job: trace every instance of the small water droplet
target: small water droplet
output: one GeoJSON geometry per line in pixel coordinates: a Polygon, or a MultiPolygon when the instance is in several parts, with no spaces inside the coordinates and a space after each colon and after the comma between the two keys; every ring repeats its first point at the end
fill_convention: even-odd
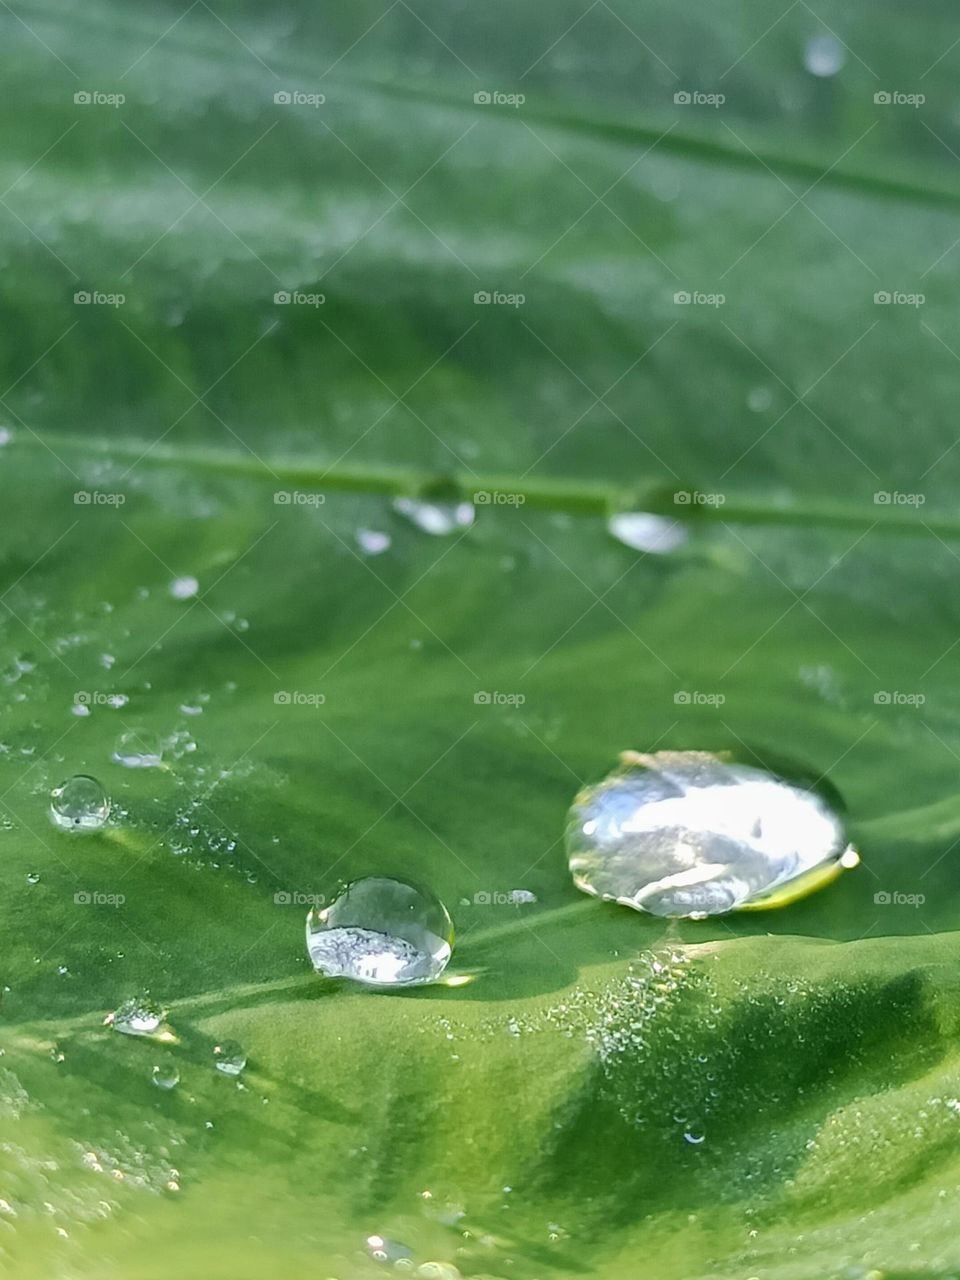
{"type": "Polygon", "coordinates": [[[225,1040],[215,1046],[213,1051],[216,1069],[226,1075],[235,1077],[240,1075],[246,1066],[247,1060],[246,1054],[239,1043],[234,1040],[225,1040]]]}
{"type": "Polygon", "coordinates": [[[705,1140],[705,1135],[701,1133],[692,1131],[685,1131],[683,1135],[684,1139],[688,1144],[695,1145],[701,1145],[705,1140]]]}
{"type": "Polygon", "coordinates": [[[374,876],[354,882],[328,906],[309,911],[306,930],[308,952],[315,969],[324,976],[348,978],[367,985],[383,987],[407,986],[435,981],[442,974],[452,954],[453,927],[445,907],[435,895],[398,880],[374,876]]]}
{"type": "Polygon", "coordinates": [[[40,873],[36,872],[27,873],[26,879],[28,884],[34,885],[38,883],[41,878],[40,873]]]}
{"type": "Polygon", "coordinates": [[[393,500],[394,510],[406,518],[423,531],[434,536],[448,536],[457,530],[471,526],[474,522],[475,512],[473,504],[468,502],[444,502],[398,497],[393,500]]]}
{"type": "Polygon", "coordinates": [[[762,412],[769,408],[773,402],[773,392],[769,387],[763,386],[758,386],[750,390],[747,397],[747,405],[750,410],[757,413],[762,412]]]}
{"type": "Polygon", "coordinates": [[[153,1085],[165,1091],[173,1090],[180,1083],[180,1073],[179,1068],[172,1056],[167,1056],[153,1066],[151,1078],[153,1085]]]}
{"type": "Polygon", "coordinates": [[[831,33],[823,33],[809,39],[804,50],[804,65],[806,70],[817,77],[830,77],[840,71],[845,64],[847,56],[845,46],[831,33]]]}
{"type": "Polygon", "coordinates": [[[371,1257],[377,1261],[395,1263],[401,1260],[408,1259],[412,1256],[412,1250],[398,1241],[394,1241],[377,1234],[367,1237],[366,1244],[371,1257]]]}
{"type": "Polygon", "coordinates": [[[366,554],[374,556],[382,554],[390,548],[392,540],[388,533],[364,528],[359,528],[356,533],[356,539],[359,546],[366,554]]]}
{"type": "Polygon", "coordinates": [[[91,710],[88,705],[80,703],[74,703],[71,708],[72,714],[78,717],[86,717],[91,714],[91,710]]]}
{"type": "Polygon", "coordinates": [[[113,762],[128,768],[145,768],[158,767],[162,764],[163,746],[160,736],[148,730],[138,728],[124,732],[118,738],[111,758],[113,762]]]}
{"type": "Polygon", "coordinates": [[[681,522],[649,513],[618,513],[608,519],[607,528],[611,535],[625,545],[633,549],[654,554],[666,554],[683,544],[687,537],[687,532],[681,522]]]}
{"type": "Polygon", "coordinates": [[[116,1031],[133,1036],[148,1036],[154,1034],[160,1027],[165,1019],[166,1013],[162,1006],[145,992],[127,1000],[113,1013],[108,1015],[104,1022],[116,1031]]]}
{"type": "Polygon", "coordinates": [[[199,583],[196,577],[185,575],[174,579],[168,586],[169,593],[175,600],[188,600],[194,598],[199,592],[199,583]]]}
{"type": "Polygon", "coordinates": [[[77,833],[87,833],[99,830],[105,825],[110,813],[110,802],[102,785],[95,779],[87,775],[76,775],[52,790],[50,812],[54,824],[61,829],[77,833]]]}

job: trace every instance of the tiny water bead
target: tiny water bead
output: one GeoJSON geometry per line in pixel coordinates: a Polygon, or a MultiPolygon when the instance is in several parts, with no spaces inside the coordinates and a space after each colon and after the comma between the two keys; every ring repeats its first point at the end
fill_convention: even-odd
{"type": "Polygon", "coordinates": [[[621,767],[598,785],[581,791],[570,810],[566,835],[569,864],[576,886],[585,892],[657,915],[700,918],[750,906],[776,905],[815,889],[860,860],[846,840],[840,820],[818,792],[761,768],[703,751],[661,752],[649,755],[627,752],[621,756],[621,767]]]}
{"type": "Polygon", "coordinates": [[[446,967],[453,949],[453,926],[446,908],[434,894],[401,881],[383,877],[372,877],[352,882],[328,907],[312,909],[307,916],[306,935],[308,953],[317,972],[327,977],[344,977],[370,986],[390,988],[417,985],[437,981],[446,967]]]}
{"type": "Polygon", "coordinates": [[[153,1085],[161,1090],[168,1091],[173,1089],[180,1083],[180,1071],[175,1061],[170,1055],[153,1065],[151,1077],[153,1085]]]}
{"type": "Polygon", "coordinates": [[[50,815],[55,825],[62,830],[78,833],[88,833],[99,830],[104,826],[110,816],[110,802],[102,785],[94,778],[87,775],[77,775],[65,781],[51,791],[50,815]]]}
{"type": "Polygon", "coordinates": [[[185,575],[172,580],[168,588],[170,596],[179,601],[189,600],[197,596],[199,589],[199,582],[195,576],[185,575]]]}
{"type": "Polygon", "coordinates": [[[429,501],[404,497],[398,497],[393,500],[393,507],[396,512],[406,518],[423,531],[434,536],[448,536],[458,530],[471,526],[474,522],[475,512],[473,504],[468,502],[442,501],[429,501]]]}
{"type": "Polygon", "coordinates": [[[608,532],[619,541],[632,549],[653,554],[666,554],[683,544],[687,536],[686,530],[680,522],[650,513],[640,512],[621,512],[609,517],[607,524],[608,532]]]}
{"type": "Polygon", "coordinates": [[[240,1044],[234,1040],[226,1040],[213,1047],[214,1063],[217,1070],[225,1075],[235,1077],[240,1075],[246,1066],[247,1062],[247,1056],[240,1044]]]}
{"type": "Polygon", "coordinates": [[[846,49],[837,37],[828,32],[812,37],[807,43],[804,50],[804,65],[806,70],[813,75],[823,78],[831,77],[839,72],[846,63],[846,49]]]}
{"type": "Polygon", "coordinates": [[[166,1013],[162,1006],[147,993],[143,993],[127,1000],[104,1019],[104,1024],[112,1027],[114,1031],[133,1036],[151,1036],[163,1025],[166,1013]]]}
{"type": "Polygon", "coordinates": [[[128,768],[148,768],[161,766],[163,759],[163,744],[159,735],[143,729],[133,729],[125,732],[119,736],[111,757],[113,762],[128,768]]]}

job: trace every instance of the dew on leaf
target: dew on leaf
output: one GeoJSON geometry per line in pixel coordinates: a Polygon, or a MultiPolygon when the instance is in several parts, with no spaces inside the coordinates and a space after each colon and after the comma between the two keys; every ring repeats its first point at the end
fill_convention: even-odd
{"type": "Polygon", "coordinates": [[[168,590],[172,598],[182,601],[192,599],[199,593],[199,583],[196,577],[185,575],[175,578],[169,585],[168,590]]]}
{"type": "Polygon", "coordinates": [[[813,75],[822,78],[830,77],[838,73],[846,63],[846,51],[842,43],[831,33],[823,33],[810,38],[804,48],[804,68],[813,75]]]}
{"type": "Polygon", "coordinates": [[[306,935],[308,952],[315,969],[326,977],[344,977],[370,986],[397,987],[433,982],[441,976],[452,954],[453,927],[445,907],[434,894],[400,881],[377,876],[352,882],[329,906],[312,909],[307,918],[306,935]]]}
{"type": "Polygon", "coordinates": [[[847,843],[840,820],[819,793],[755,766],[727,761],[709,752],[623,753],[621,767],[595,787],[588,787],[577,796],[569,815],[566,839],[570,869],[577,887],[588,893],[657,915],[702,918],[775,897],[783,885],[812,890],[841,868],[857,863],[856,853],[847,843]]]}
{"type": "Polygon", "coordinates": [[[213,1050],[215,1067],[222,1074],[234,1077],[239,1076],[246,1066],[247,1062],[247,1056],[240,1044],[234,1040],[224,1040],[216,1045],[213,1050]]]}
{"type": "Polygon", "coordinates": [[[55,825],[62,830],[78,833],[87,833],[99,830],[105,825],[110,813],[110,802],[102,785],[95,779],[87,775],[75,775],[62,783],[51,791],[50,815],[55,825]]]}
{"type": "Polygon", "coordinates": [[[388,533],[359,527],[356,532],[356,541],[363,552],[368,555],[374,556],[382,554],[390,548],[392,540],[388,533]]]}
{"type": "Polygon", "coordinates": [[[143,729],[135,729],[124,732],[118,739],[111,758],[113,762],[128,768],[145,768],[158,767],[162,764],[163,752],[163,744],[159,735],[143,729]]]}
{"type": "Polygon", "coordinates": [[[394,511],[406,518],[423,531],[434,536],[448,536],[459,529],[466,528],[473,524],[475,516],[474,506],[468,502],[451,502],[429,501],[404,497],[398,497],[393,500],[394,511]]]}
{"type": "Polygon", "coordinates": [[[688,534],[682,523],[665,517],[643,512],[631,513],[623,512],[611,516],[607,523],[608,532],[620,542],[634,550],[655,554],[666,554],[683,544],[688,534]]]}
{"type": "Polygon", "coordinates": [[[134,1036],[152,1036],[161,1026],[166,1016],[165,1009],[146,992],[127,1000],[104,1020],[105,1025],[111,1026],[115,1031],[134,1036]]]}

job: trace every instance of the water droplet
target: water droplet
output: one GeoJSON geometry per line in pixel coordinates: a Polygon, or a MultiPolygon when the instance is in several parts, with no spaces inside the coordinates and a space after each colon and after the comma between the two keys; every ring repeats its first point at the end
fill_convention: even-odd
{"type": "Polygon", "coordinates": [[[403,882],[387,878],[373,877],[352,882],[328,907],[312,909],[307,918],[307,947],[315,969],[326,977],[345,977],[368,985],[383,987],[406,986],[434,981],[443,973],[452,953],[453,927],[445,907],[434,895],[403,882]]]}
{"type": "Polygon", "coordinates": [[[186,575],[174,579],[168,586],[169,593],[175,600],[188,600],[194,598],[199,592],[199,581],[193,576],[186,575]]]}
{"type": "Polygon", "coordinates": [[[52,790],[51,797],[50,815],[55,825],[64,830],[79,833],[93,832],[102,828],[110,815],[110,803],[104,788],[96,779],[86,775],[76,775],[52,790]]]}
{"type": "Polygon", "coordinates": [[[750,390],[747,397],[747,406],[753,412],[762,412],[769,408],[773,402],[773,393],[769,387],[759,386],[750,390]]]}
{"type": "Polygon", "coordinates": [[[71,708],[72,714],[78,717],[86,717],[90,715],[91,711],[89,706],[81,703],[74,703],[71,708]]]}
{"type": "Polygon", "coordinates": [[[158,767],[162,764],[163,748],[160,736],[143,729],[133,729],[125,732],[119,736],[111,758],[113,762],[128,768],[143,768],[158,767]]]}
{"type": "Polygon", "coordinates": [[[536,895],[531,891],[523,889],[515,889],[510,891],[509,897],[513,903],[520,904],[535,904],[538,900],[536,895]]]}
{"type": "Polygon", "coordinates": [[[239,1043],[234,1040],[225,1040],[215,1046],[213,1051],[216,1069],[226,1075],[235,1077],[240,1075],[246,1066],[247,1060],[246,1054],[239,1043]]]}
{"type": "Polygon", "coordinates": [[[412,1250],[399,1242],[390,1240],[376,1233],[367,1238],[366,1244],[372,1258],[377,1261],[395,1263],[402,1260],[409,1259],[412,1255],[412,1250]]]}
{"type": "Polygon", "coordinates": [[[688,1144],[695,1145],[701,1145],[705,1140],[705,1135],[699,1132],[685,1131],[683,1135],[684,1139],[688,1144]]]}
{"type": "Polygon", "coordinates": [[[850,852],[840,821],[818,792],[754,766],[728,761],[708,752],[628,753],[621,756],[621,767],[598,785],[580,792],[570,812],[566,836],[570,868],[578,889],[656,915],[699,918],[729,911],[774,894],[783,886],[809,876],[809,889],[850,852]]]}
{"type": "Polygon", "coordinates": [[[7,445],[13,439],[13,435],[9,428],[0,425],[0,447],[7,445]]]}
{"type": "Polygon", "coordinates": [[[153,1066],[151,1079],[154,1086],[165,1091],[173,1090],[180,1083],[180,1071],[173,1057],[167,1056],[153,1066]]]}
{"type": "Polygon", "coordinates": [[[388,533],[364,528],[359,528],[356,533],[356,539],[359,546],[366,554],[375,556],[383,553],[390,548],[392,540],[388,533]]]}
{"type": "Polygon", "coordinates": [[[846,62],[846,50],[841,42],[831,33],[823,33],[808,40],[804,50],[804,65],[806,70],[817,77],[830,77],[840,71],[846,62]]]}
{"type": "Polygon", "coordinates": [[[41,880],[40,873],[36,872],[27,873],[26,879],[28,884],[35,885],[41,880]]]}
{"type": "Polygon", "coordinates": [[[648,513],[619,513],[610,517],[607,523],[608,530],[613,537],[632,549],[655,554],[666,554],[684,543],[687,536],[686,530],[680,522],[667,518],[648,513]]]}
{"type": "Polygon", "coordinates": [[[394,510],[408,519],[423,531],[434,536],[448,536],[458,529],[470,527],[474,523],[475,513],[473,504],[468,502],[450,502],[428,501],[397,496],[393,501],[394,510]]]}
{"type": "Polygon", "coordinates": [[[164,1008],[146,992],[125,1001],[114,1013],[108,1015],[104,1022],[116,1031],[133,1036],[148,1036],[153,1034],[161,1027],[166,1015],[164,1008]]]}

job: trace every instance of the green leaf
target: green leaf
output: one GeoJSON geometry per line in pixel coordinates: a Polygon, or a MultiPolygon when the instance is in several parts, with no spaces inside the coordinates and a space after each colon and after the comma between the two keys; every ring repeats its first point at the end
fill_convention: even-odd
{"type": "Polygon", "coordinates": [[[338,1278],[383,1274],[367,1240],[377,1235],[468,1276],[697,1276],[954,1275],[960,1081],[957,949],[960,737],[956,385],[957,176],[952,12],[932,2],[880,21],[868,6],[599,4],[258,6],[236,0],[187,8],[37,0],[0,12],[7,92],[0,110],[3,258],[0,485],[0,822],[3,1004],[0,1008],[0,1261],[11,1276],[234,1277],[306,1268],[338,1278]],[[561,849],[565,813],[577,788],[606,774],[622,749],[742,747],[796,759],[840,788],[864,865],[819,894],[776,912],[670,923],[578,896],[561,849]],[[319,980],[303,946],[306,902],[368,873],[424,882],[449,905],[459,938],[450,970],[469,983],[387,996],[319,980]],[[99,777],[114,802],[104,833],[71,838],[48,822],[49,789],[77,772],[99,777]],[[687,536],[669,555],[640,554],[609,536],[605,517],[623,508],[671,516],[687,536]],[[426,493],[475,502],[475,524],[434,539],[396,513],[389,499],[426,493]],[[121,1037],[102,1018],[143,989],[168,1009],[167,1039],[121,1037]],[[163,769],[123,769],[111,756],[129,730],[167,740],[163,769]],[[839,74],[821,80],[803,69],[806,41],[832,29],[848,51],[839,74]],[[249,1055],[239,1079],[215,1070],[214,1045],[229,1036],[249,1055]],[[165,1092],[150,1077],[169,1058],[181,1082],[165,1092]],[[389,534],[383,555],[363,551],[360,530],[389,534]],[[192,575],[200,593],[177,600],[170,583],[192,575]],[[875,102],[877,92],[926,97],[923,105],[875,102]],[[724,96],[719,106],[674,101],[677,93],[724,96]]]}

